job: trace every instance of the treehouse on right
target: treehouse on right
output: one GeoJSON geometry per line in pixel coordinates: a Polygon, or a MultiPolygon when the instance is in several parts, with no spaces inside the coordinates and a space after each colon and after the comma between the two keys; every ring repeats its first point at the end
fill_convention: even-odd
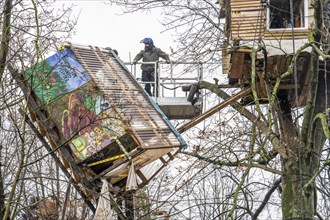
{"type": "MultiPolygon", "coordinates": [[[[313,11],[310,0],[220,0],[220,18],[225,20],[225,39],[222,45],[222,59],[223,73],[228,74],[229,84],[234,87],[248,87],[255,81],[258,97],[260,102],[267,102],[269,99],[269,87],[272,87],[277,79],[281,77],[281,82],[278,90],[277,95],[287,96],[292,106],[296,107],[305,105],[306,99],[305,95],[308,88],[310,77],[310,47],[300,52],[300,48],[308,42],[308,35],[312,27],[313,17],[313,11]],[[294,55],[299,52],[297,59],[293,59],[294,55]]],[[[254,103],[252,99],[246,97],[244,100],[245,104],[254,103]]]]}

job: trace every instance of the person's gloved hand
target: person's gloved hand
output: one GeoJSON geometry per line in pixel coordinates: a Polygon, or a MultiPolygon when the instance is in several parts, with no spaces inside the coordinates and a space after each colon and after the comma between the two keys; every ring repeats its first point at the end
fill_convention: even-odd
{"type": "Polygon", "coordinates": [[[132,60],[134,61],[132,62],[134,65],[138,63],[137,62],[136,60],[132,60]]]}
{"type": "Polygon", "coordinates": [[[171,63],[171,60],[166,60],[166,63],[169,64],[171,63]]]}

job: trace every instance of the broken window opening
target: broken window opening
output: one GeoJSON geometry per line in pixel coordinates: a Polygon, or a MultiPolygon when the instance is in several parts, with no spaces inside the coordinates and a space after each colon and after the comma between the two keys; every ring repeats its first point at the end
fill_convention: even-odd
{"type": "Polygon", "coordinates": [[[305,19],[306,18],[305,14],[306,14],[305,10],[306,6],[306,0],[292,0],[293,10],[293,14],[291,18],[291,15],[290,0],[269,0],[268,3],[268,24],[270,29],[274,29],[297,28],[305,28],[307,23],[305,19]]]}

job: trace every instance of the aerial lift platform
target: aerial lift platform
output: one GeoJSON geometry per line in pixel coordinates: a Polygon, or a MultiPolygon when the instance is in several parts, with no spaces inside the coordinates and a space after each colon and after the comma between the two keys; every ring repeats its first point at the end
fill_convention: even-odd
{"type": "Polygon", "coordinates": [[[168,64],[161,61],[155,62],[139,62],[135,64],[128,62],[124,63],[128,68],[134,77],[141,86],[144,87],[146,83],[151,84],[153,89],[154,96],[151,97],[157,104],[164,114],[171,120],[181,120],[192,119],[202,114],[203,108],[203,101],[202,96],[198,97],[193,104],[188,100],[190,86],[203,80],[203,63],[183,62],[175,62],[168,64]],[[154,65],[157,72],[156,72],[155,80],[150,82],[143,82],[141,79],[141,71],[138,67],[142,63],[147,64],[154,65]]]}

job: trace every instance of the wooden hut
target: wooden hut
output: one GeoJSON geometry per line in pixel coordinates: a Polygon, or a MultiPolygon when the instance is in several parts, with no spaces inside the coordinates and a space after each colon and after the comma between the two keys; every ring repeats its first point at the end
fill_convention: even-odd
{"type": "MultiPolygon", "coordinates": [[[[171,150],[187,146],[185,142],[160,109],[137,82],[112,50],[97,47],[69,44],[57,53],[27,70],[17,79],[26,96],[29,110],[27,117],[31,119],[30,125],[42,140],[44,145],[49,146],[49,150],[66,173],[71,173],[75,183],[82,184],[87,191],[96,192],[100,190],[101,183],[100,179],[106,179],[114,185],[124,189],[129,172],[133,172],[137,179],[137,187],[142,187],[150,180],[157,171],[160,165],[166,165],[172,157],[171,150]],[[158,160],[158,166],[151,165],[158,160]]],[[[86,193],[87,200],[92,199],[93,194],[86,193]]]]}
{"type": "MultiPolygon", "coordinates": [[[[229,82],[232,86],[240,86],[242,87],[251,85],[251,74],[252,66],[251,53],[256,50],[261,44],[264,49],[259,51],[253,61],[256,65],[256,72],[258,79],[257,89],[260,97],[267,99],[267,86],[265,82],[269,85],[272,81],[285,72],[291,64],[292,58],[296,51],[308,41],[308,33],[312,27],[313,13],[310,0],[220,0],[220,18],[225,19],[225,39],[222,46],[223,68],[223,73],[228,74],[229,82]]],[[[306,49],[298,58],[294,65],[295,69],[292,75],[282,80],[279,94],[288,95],[289,99],[294,105],[299,106],[303,105],[305,100],[304,95],[308,86],[310,57],[310,50],[306,49]],[[298,90],[299,97],[295,98],[293,93],[298,90]]]]}

